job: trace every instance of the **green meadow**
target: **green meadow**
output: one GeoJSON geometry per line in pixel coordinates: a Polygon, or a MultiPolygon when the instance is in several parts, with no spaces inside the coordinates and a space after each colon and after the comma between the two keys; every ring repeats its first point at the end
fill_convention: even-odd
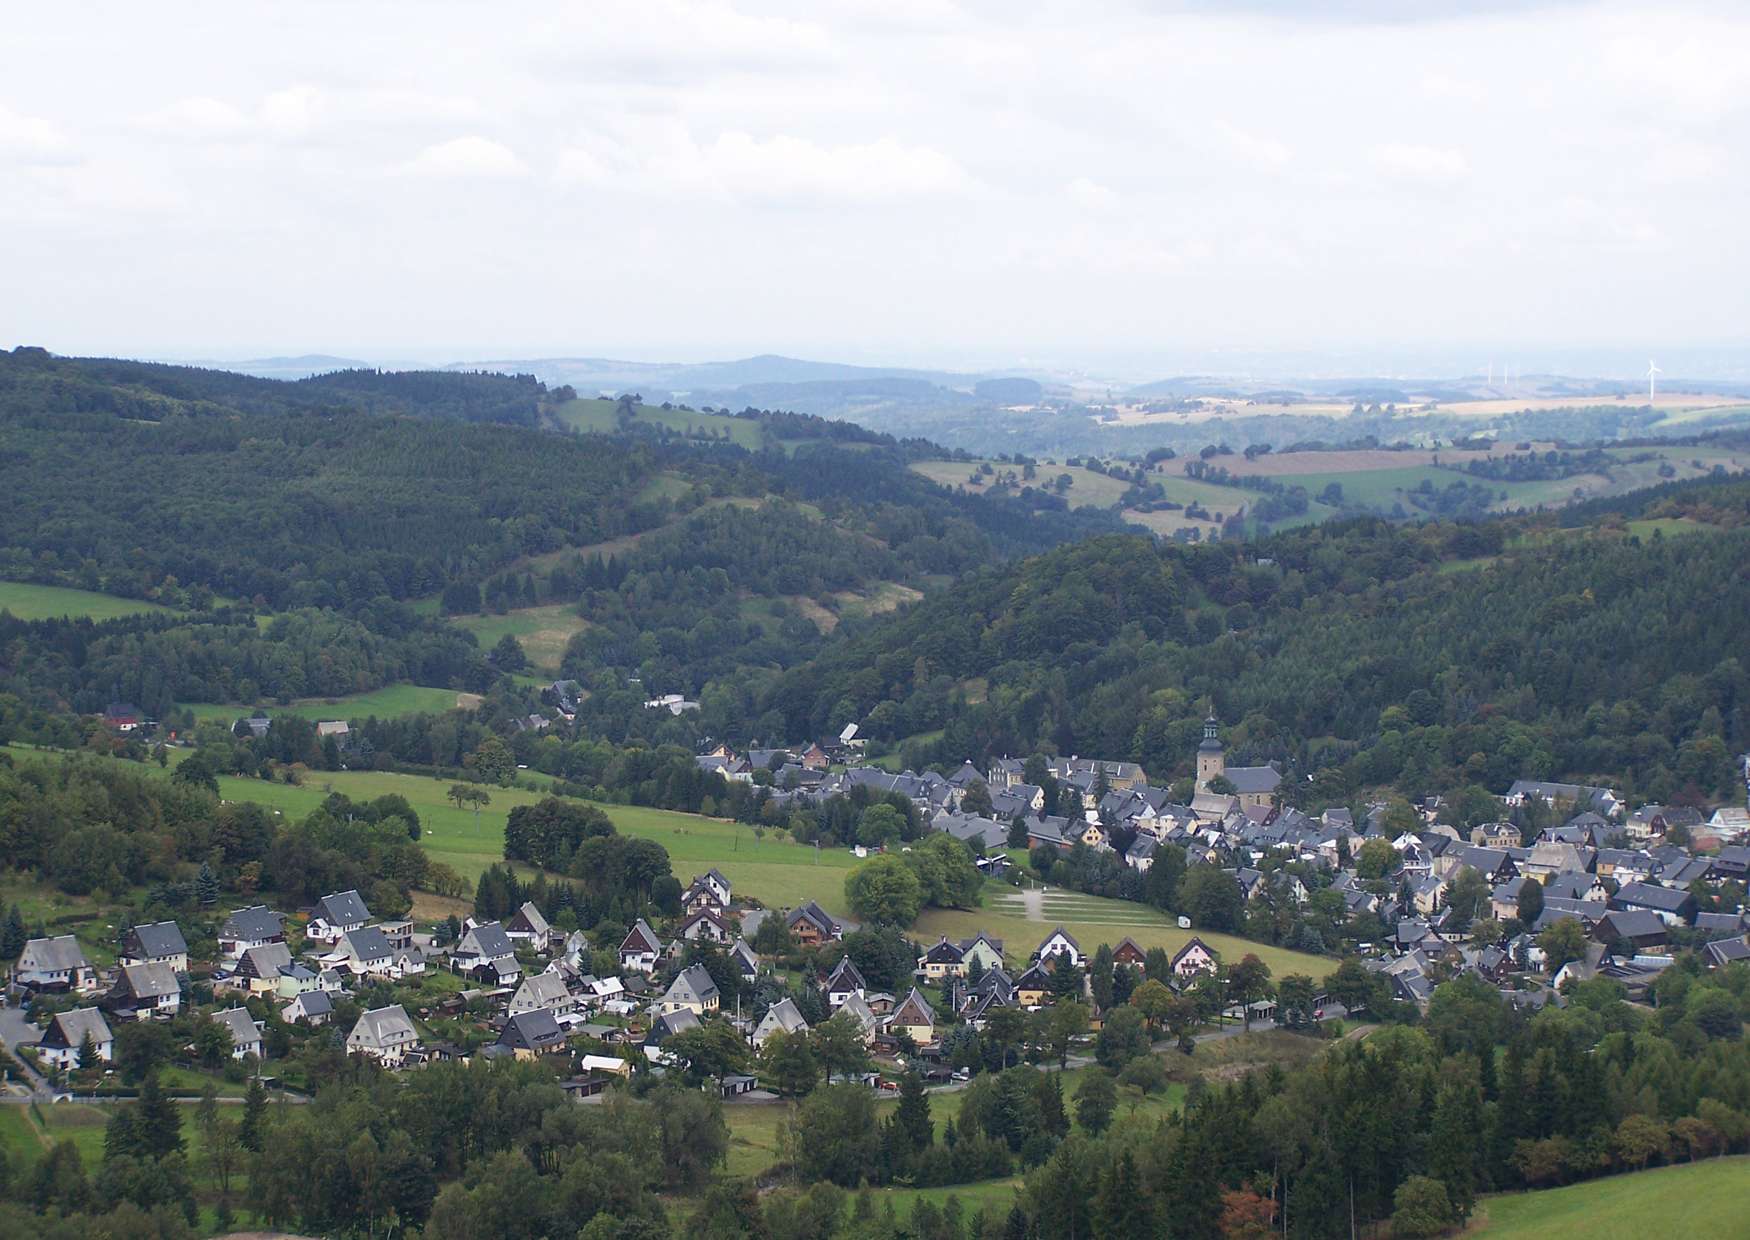
{"type": "MultiPolygon", "coordinates": [[[[663,410],[660,406],[638,405],[635,421],[666,428],[680,434],[702,433],[713,438],[727,436],[730,441],[752,451],[760,449],[762,438],[761,426],[756,421],[701,413],[697,411],[678,409],[663,410]]],[[[612,434],[618,431],[617,402],[608,399],[580,398],[560,405],[553,414],[566,427],[588,433],[612,434]]]]}
{"type": "Polygon", "coordinates": [[[1726,1238],[1750,1235],[1750,1158],[1734,1156],[1591,1180],[1560,1188],[1488,1197],[1483,1200],[1466,1234],[1506,1240],[1638,1240],[1650,1235],[1726,1238]]]}
{"type": "Polygon", "coordinates": [[[0,611],[7,611],[21,620],[39,620],[65,617],[84,618],[100,621],[148,613],[167,613],[171,610],[156,603],[76,589],[27,583],[0,581],[0,611]]]}
{"type": "Polygon", "coordinates": [[[516,637],[534,670],[556,675],[569,640],[587,626],[574,604],[551,604],[513,610],[500,614],[450,617],[451,623],[475,634],[482,651],[489,651],[506,635],[516,637]]]}
{"type": "MultiPolygon", "coordinates": [[[[460,694],[456,690],[397,684],[357,694],[335,698],[300,698],[286,705],[262,704],[261,709],[270,716],[285,714],[318,721],[363,719],[371,717],[388,718],[419,713],[437,713],[478,704],[474,695],[460,694]]],[[[181,707],[192,711],[199,722],[217,721],[228,724],[253,712],[251,707],[219,703],[183,703],[181,707]]]]}

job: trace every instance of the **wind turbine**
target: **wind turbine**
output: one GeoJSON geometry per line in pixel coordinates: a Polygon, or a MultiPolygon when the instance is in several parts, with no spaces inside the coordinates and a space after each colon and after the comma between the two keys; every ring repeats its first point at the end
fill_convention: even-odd
{"type": "Polygon", "coordinates": [[[1656,375],[1664,372],[1651,360],[1649,360],[1647,375],[1649,386],[1649,405],[1653,404],[1656,396],[1656,375]]]}

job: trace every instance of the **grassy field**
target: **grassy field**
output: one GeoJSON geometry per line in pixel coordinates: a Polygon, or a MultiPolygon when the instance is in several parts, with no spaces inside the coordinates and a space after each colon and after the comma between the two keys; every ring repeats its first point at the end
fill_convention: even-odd
{"type": "Polygon", "coordinates": [[[29,1107],[9,1104],[0,1107],[0,1148],[4,1148],[9,1164],[15,1171],[30,1167],[60,1140],[71,1140],[78,1148],[88,1175],[94,1174],[103,1157],[105,1127],[109,1113],[101,1107],[62,1103],[34,1108],[43,1120],[39,1123],[29,1107]]]}
{"type": "MultiPolygon", "coordinates": [[[[400,684],[339,698],[301,698],[285,706],[265,704],[261,708],[269,715],[289,714],[313,720],[350,720],[371,717],[388,718],[419,713],[436,713],[479,704],[477,697],[452,690],[400,684]]],[[[185,703],[182,707],[193,711],[197,720],[229,723],[252,712],[250,708],[233,704],[185,703]]]]}
{"type": "Polygon", "coordinates": [[[81,617],[100,621],[147,613],[166,613],[172,610],[155,603],[75,589],[17,582],[0,582],[0,609],[21,620],[36,620],[66,617],[81,617]]]}
{"type": "MultiPolygon", "coordinates": [[[[722,438],[727,431],[728,440],[755,452],[761,447],[761,428],[758,422],[677,409],[664,410],[659,406],[641,405],[637,407],[636,421],[665,428],[683,434],[703,432],[713,438],[722,438]]],[[[603,399],[577,399],[560,406],[554,414],[567,427],[588,433],[612,434],[618,430],[615,401],[603,399]]]]}
{"type": "Polygon", "coordinates": [[[1605,1178],[1554,1189],[1484,1198],[1466,1235],[1484,1236],[1492,1240],[1523,1238],[1541,1240],[1639,1240],[1655,1231],[1667,1236],[1742,1237],[1750,1234],[1750,1203],[1745,1194],[1750,1185],[1750,1157],[1716,1159],[1605,1178]]]}
{"type": "Polygon", "coordinates": [[[1335,967],[1335,961],[1211,932],[1180,930],[1169,917],[1144,905],[1064,891],[1022,893],[1001,883],[986,885],[985,906],[977,910],[926,910],[914,925],[914,933],[927,941],[943,934],[956,938],[969,937],[982,930],[1004,940],[1005,955],[1013,962],[1023,962],[1055,926],[1062,925],[1089,954],[1102,943],[1115,944],[1128,935],[1146,949],[1159,946],[1174,952],[1195,934],[1227,961],[1236,961],[1250,951],[1270,966],[1274,977],[1297,972],[1321,979],[1335,967]]]}
{"type": "Polygon", "coordinates": [[[587,626],[573,604],[551,604],[509,611],[502,615],[465,616],[452,618],[452,623],[475,634],[483,651],[489,651],[507,634],[516,637],[535,670],[556,675],[566,647],[571,637],[587,626]]]}

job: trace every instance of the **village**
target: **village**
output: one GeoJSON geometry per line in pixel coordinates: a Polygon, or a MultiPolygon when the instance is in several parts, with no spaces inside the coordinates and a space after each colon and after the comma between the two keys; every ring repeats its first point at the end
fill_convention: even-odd
{"type": "MultiPolygon", "coordinates": [[[[862,928],[810,901],[777,910],[740,898],[719,867],[694,876],[670,919],[637,918],[613,944],[557,929],[533,899],[500,920],[377,918],[357,890],[333,892],[306,909],[241,906],[224,915],[208,951],[195,953],[175,920],[126,928],[112,968],[95,968],[73,934],[28,939],[11,971],[10,993],[34,1019],[36,1036],[8,1034],[42,1091],[95,1088],[116,1060],[118,1033],[133,1022],[175,1023],[190,1040],[171,1054],[270,1079],[296,1033],[395,1070],[477,1057],[545,1061],[575,1098],[589,1100],[632,1078],[677,1073],[733,1102],[773,1101],[799,1089],[780,1052],[789,1044],[814,1046],[825,1073],[891,1090],[907,1072],[950,1089],[980,1067],[977,1037],[995,1024],[1035,1063],[1083,1055],[1118,1008],[1141,1008],[1148,1036],[1174,1039],[1182,1050],[1231,1023],[1311,1030],[1322,1020],[1390,1019],[1390,1008],[1425,1010],[1438,984],[1472,975],[1521,1009],[1564,1004],[1571,984],[1602,976],[1640,1003],[1686,947],[1715,970],[1749,959],[1750,817],[1742,807],[1628,806],[1609,788],[1518,780],[1498,796],[1501,818],[1462,831],[1446,823],[1438,797],[1412,807],[1331,808],[1314,817],[1282,804],[1283,774],[1274,766],[1228,766],[1218,720],[1207,720],[1187,798],[1151,784],[1135,763],[1075,758],[995,759],[987,771],[891,772],[859,762],[853,727],[831,747],[735,751],[715,744],[696,759],[701,771],[760,787],[779,801],[834,798],[860,788],[909,800],[929,829],[963,843],[988,879],[1030,885],[1051,857],[1105,857],[1144,877],[1166,850],[1181,850],[1185,871],[1225,875],[1231,907],[1321,908],[1354,933],[1324,976],[1271,978],[1254,955],[1227,959],[1198,932],[1236,930],[1189,909],[1176,916],[1184,941],[1172,952],[1125,937],[1083,943],[1061,925],[1024,944],[987,934],[911,938],[906,966],[869,981],[846,942],[862,928]]],[[[851,845],[859,856],[910,846],[886,840],[851,845]]]]}

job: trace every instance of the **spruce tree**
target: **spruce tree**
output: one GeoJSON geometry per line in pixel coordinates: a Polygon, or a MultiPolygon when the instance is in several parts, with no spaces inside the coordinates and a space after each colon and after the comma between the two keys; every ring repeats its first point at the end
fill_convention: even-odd
{"type": "Polygon", "coordinates": [[[184,1141],[181,1131],[181,1118],[177,1103],[164,1093],[157,1072],[153,1071],[147,1075],[142,1083],[135,1118],[139,1148],[145,1154],[155,1159],[183,1151],[184,1141]]]}
{"type": "Polygon", "coordinates": [[[263,1141],[267,1101],[265,1090],[258,1079],[252,1079],[246,1092],[243,1117],[239,1131],[239,1139],[244,1148],[254,1152],[260,1152],[263,1141]]]}
{"type": "Polygon", "coordinates": [[[933,1143],[934,1135],[930,1104],[921,1075],[914,1071],[907,1073],[901,1082],[899,1103],[895,1115],[895,1126],[912,1152],[919,1153],[927,1149],[933,1143]]]}
{"type": "Polygon", "coordinates": [[[199,903],[205,908],[216,904],[219,894],[219,886],[217,878],[209,864],[203,862],[196,880],[196,892],[199,903]]]}

